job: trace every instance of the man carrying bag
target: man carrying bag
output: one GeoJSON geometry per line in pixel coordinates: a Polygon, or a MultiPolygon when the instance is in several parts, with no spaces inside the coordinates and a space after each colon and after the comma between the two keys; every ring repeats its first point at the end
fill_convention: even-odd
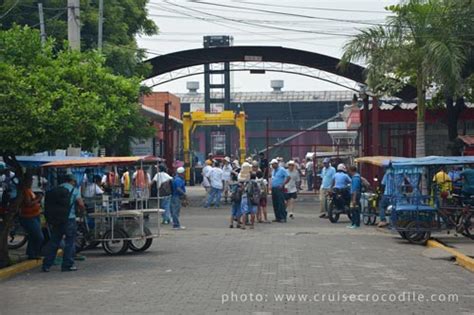
{"type": "Polygon", "coordinates": [[[45,216],[50,228],[51,237],[46,250],[46,255],[43,261],[42,271],[48,273],[55,260],[57,251],[64,236],[65,244],[63,254],[63,259],[61,271],[78,271],[74,263],[76,228],[76,209],[84,211],[85,207],[80,195],[79,191],[76,187],[76,178],[70,173],[66,178],[66,182],[55,188],[47,192],[45,198],[45,216]]]}

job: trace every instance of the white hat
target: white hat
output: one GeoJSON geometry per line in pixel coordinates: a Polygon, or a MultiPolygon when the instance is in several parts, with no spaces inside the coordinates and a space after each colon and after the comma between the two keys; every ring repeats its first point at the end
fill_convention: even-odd
{"type": "Polygon", "coordinates": [[[278,164],[279,163],[277,159],[272,159],[270,163],[271,164],[278,164]]]}
{"type": "Polygon", "coordinates": [[[232,161],[230,159],[227,155],[224,159],[225,161],[230,162],[232,161]]]}
{"type": "Polygon", "coordinates": [[[179,174],[183,174],[185,172],[185,168],[184,167],[180,167],[177,169],[177,173],[179,174]]]}
{"type": "Polygon", "coordinates": [[[347,171],[346,166],[342,163],[341,163],[337,166],[337,170],[340,171],[348,172],[347,171]]]}
{"type": "Polygon", "coordinates": [[[291,160],[288,162],[286,163],[289,165],[295,165],[295,161],[291,160]]]}

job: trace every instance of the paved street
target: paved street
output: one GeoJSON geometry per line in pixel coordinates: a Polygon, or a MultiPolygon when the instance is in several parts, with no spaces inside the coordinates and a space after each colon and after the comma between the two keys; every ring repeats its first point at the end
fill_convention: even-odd
{"type": "Polygon", "coordinates": [[[57,269],[47,274],[36,270],[13,278],[0,284],[0,314],[85,313],[99,314],[122,313],[126,314],[143,313],[189,314],[232,313],[280,314],[289,313],[402,313],[471,314],[474,310],[474,275],[449,261],[428,259],[422,255],[424,247],[409,245],[392,234],[382,233],[365,226],[358,230],[345,229],[347,219],[337,225],[318,219],[311,204],[306,203],[297,207],[298,212],[295,219],[286,224],[260,224],[253,230],[229,230],[227,220],[229,211],[225,208],[208,210],[196,207],[183,210],[182,223],[189,228],[185,231],[173,231],[168,227],[163,228],[163,235],[148,252],[117,257],[106,256],[101,249],[87,252],[87,261],[77,263],[81,271],[74,273],[61,273],[57,269]],[[351,302],[342,300],[344,294],[397,295],[404,293],[424,297],[425,302],[351,302]],[[458,294],[458,301],[453,303],[428,301],[434,293],[440,299],[450,294],[458,294]],[[297,293],[301,299],[308,295],[308,301],[290,301],[297,293]],[[317,302],[324,294],[329,294],[325,302],[317,302]],[[340,299],[329,303],[328,299],[340,299]]]}

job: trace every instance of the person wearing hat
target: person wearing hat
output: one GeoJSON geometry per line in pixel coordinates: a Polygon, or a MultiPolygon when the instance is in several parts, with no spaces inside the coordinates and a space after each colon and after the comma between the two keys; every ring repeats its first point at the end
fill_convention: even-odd
{"type": "Polygon", "coordinates": [[[49,272],[49,271],[55,260],[57,251],[64,236],[65,245],[63,251],[63,260],[61,270],[64,271],[77,271],[74,260],[75,250],[76,228],[76,214],[77,210],[85,211],[85,206],[81,196],[80,191],[76,188],[77,184],[76,177],[72,174],[68,174],[64,183],[59,186],[66,188],[70,193],[70,201],[71,207],[70,207],[68,220],[65,224],[57,225],[50,225],[50,239],[43,262],[42,271],[49,272]]]}
{"type": "Polygon", "coordinates": [[[341,164],[338,164],[336,172],[334,176],[333,183],[333,189],[340,191],[345,202],[345,204],[349,205],[350,201],[350,186],[352,181],[350,177],[347,173],[347,169],[345,165],[343,163],[339,163],[341,164]]]}
{"type": "Polygon", "coordinates": [[[327,196],[331,189],[333,180],[336,172],[335,167],[331,166],[329,157],[323,160],[323,168],[321,172],[321,177],[322,181],[320,189],[320,218],[323,218],[327,216],[327,196]]]}
{"type": "Polygon", "coordinates": [[[209,175],[211,187],[211,190],[209,194],[208,199],[204,207],[209,208],[213,204],[215,208],[219,208],[223,189],[224,186],[223,181],[223,172],[220,166],[219,161],[215,161],[214,166],[210,172],[209,175]]]}
{"type": "Polygon", "coordinates": [[[184,167],[180,167],[177,169],[177,173],[173,179],[172,184],[173,189],[171,201],[171,213],[173,224],[173,229],[178,230],[182,230],[187,229],[181,225],[179,220],[180,214],[180,210],[182,205],[182,201],[186,199],[186,190],[184,177],[185,175],[185,171],[184,167]]]}
{"type": "Polygon", "coordinates": [[[159,194],[159,201],[160,207],[166,211],[162,215],[162,224],[170,224],[171,220],[171,207],[172,181],[173,178],[167,173],[165,165],[160,164],[158,168],[159,168],[159,172],[153,177],[152,181],[152,185],[156,184],[159,194]]]}
{"type": "Polygon", "coordinates": [[[285,185],[285,193],[286,207],[288,210],[289,217],[292,219],[294,218],[294,203],[297,198],[298,186],[300,179],[300,175],[293,160],[291,160],[286,164],[288,164],[288,168],[287,172],[290,179],[285,185]]]}
{"type": "Polygon", "coordinates": [[[273,170],[272,173],[272,180],[271,184],[272,188],[272,200],[275,216],[274,222],[278,222],[282,223],[286,222],[287,216],[285,201],[284,187],[290,180],[289,174],[284,168],[279,165],[279,161],[277,159],[273,159],[270,163],[273,170]]]}
{"type": "Polygon", "coordinates": [[[226,156],[223,161],[222,172],[223,172],[222,177],[224,184],[224,202],[226,203],[228,202],[229,188],[229,183],[231,179],[231,174],[233,170],[233,169],[230,163],[231,162],[230,158],[226,156]]]}

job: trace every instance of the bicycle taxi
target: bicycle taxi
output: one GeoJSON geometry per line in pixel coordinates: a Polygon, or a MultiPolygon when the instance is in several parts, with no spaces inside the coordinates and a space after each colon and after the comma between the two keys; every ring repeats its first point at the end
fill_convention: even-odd
{"type": "Polygon", "coordinates": [[[393,176],[393,185],[392,189],[394,193],[390,198],[391,209],[390,218],[391,229],[398,232],[403,238],[414,244],[425,244],[430,238],[432,233],[437,232],[454,230],[459,233],[471,238],[474,233],[474,214],[470,195],[466,197],[454,195],[442,198],[437,186],[432,180],[435,173],[442,167],[449,167],[474,164],[474,157],[430,156],[421,158],[392,158],[381,163],[393,176]]]}
{"type": "Polygon", "coordinates": [[[158,165],[161,159],[151,156],[141,156],[139,157],[105,157],[60,161],[44,164],[43,168],[47,170],[49,183],[59,183],[62,176],[69,172],[75,175],[77,179],[78,187],[94,178],[102,178],[107,181],[111,178],[109,187],[104,193],[85,200],[87,210],[85,214],[80,217],[78,223],[78,233],[76,241],[76,251],[93,248],[101,244],[103,249],[107,254],[114,255],[123,254],[129,249],[135,252],[145,251],[152,245],[153,239],[160,236],[160,222],[159,215],[162,211],[159,207],[158,196],[152,198],[150,193],[151,185],[150,175],[153,167],[158,165]],[[135,179],[141,175],[146,184],[140,186],[135,179]],[[125,183],[122,181],[126,175],[125,183]]]}

